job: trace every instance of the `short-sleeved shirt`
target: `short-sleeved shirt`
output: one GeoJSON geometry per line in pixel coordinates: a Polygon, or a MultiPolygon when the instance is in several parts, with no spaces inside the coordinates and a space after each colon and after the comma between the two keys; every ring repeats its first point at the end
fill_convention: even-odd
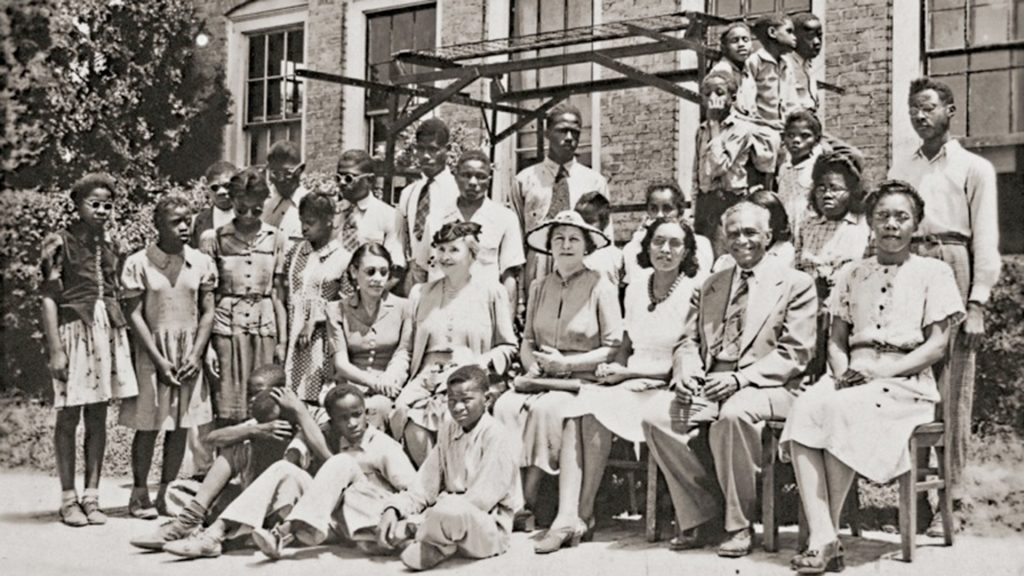
{"type": "Polygon", "coordinates": [[[338,210],[335,220],[335,228],[337,235],[341,238],[348,210],[352,210],[357,229],[357,236],[360,244],[372,242],[381,244],[387,249],[394,265],[404,267],[406,261],[401,239],[396,228],[396,209],[371,194],[367,196],[353,204],[347,201],[343,201],[338,204],[338,210]]]}
{"type": "Polygon", "coordinates": [[[54,299],[58,307],[58,321],[62,325],[79,319],[89,325],[93,324],[93,311],[98,300],[104,300],[111,324],[119,328],[126,323],[118,302],[120,286],[118,271],[121,256],[106,233],[95,233],[80,221],[71,225],[67,230],[46,237],[42,245],[41,267],[44,279],[42,289],[44,294],[54,299]]]}
{"type": "Polygon", "coordinates": [[[271,298],[275,275],[284,275],[286,239],[278,229],[264,222],[250,243],[238,236],[233,221],[217,229],[205,233],[201,241],[203,251],[213,257],[218,269],[219,282],[213,332],[218,335],[251,334],[276,337],[276,316],[271,298]]]}
{"type": "Polygon", "coordinates": [[[270,189],[270,194],[264,204],[264,210],[261,218],[265,223],[278,228],[282,231],[289,247],[303,239],[298,207],[301,200],[310,192],[300,185],[289,198],[285,198],[278,193],[275,186],[268,178],[267,184],[270,189]]]}
{"type": "Polygon", "coordinates": [[[143,297],[143,315],[150,330],[155,333],[188,330],[193,331],[197,328],[199,319],[199,299],[201,294],[215,290],[218,282],[217,268],[212,258],[186,245],[180,257],[184,259],[179,270],[175,276],[172,266],[173,255],[169,255],[154,244],[129,256],[126,260],[122,274],[123,298],[143,297]]]}
{"type": "Polygon", "coordinates": [[[925,328],[940,321],[959,322],[966,313],[951,268],[941,260],[911,255],[902,265],[883,265],[875,258],[869,258],[850,263],[841,270],[829,302],[829,309],[837,317],[851,325],[849,346],[882,344],[910,350],[925,342],[925,328]]]}
{"type": "Polygon", "coordinates": [[[411,303],[407,300],[387,293],[380,303],[378,313],[372,324],[367,324],[359,313],[361,304],[357,293],[328,308],[328,336],[331,348],[336,350],[340,346],[345,346],[349,361],[360,369],[381,372],[398,369],[399,380],[403,381],[408,377],[409,354],[413,324],[411,303]]]}
{"type": "MultiPolygon", "coordinates": [[[[484,199],[483,203],[469,220],[480,225],[479,250],[474,267],[480,274],[479,278],[492,282],[499,282],[502,274],[509,269],[522,266],[525,262],[524,246],[519,224],[514,212],[510,209],[489,199],[484,199]]],[[[428,280],[439,280],[443,275],[436,263],[435,250],[428,243],[422,243],[421,253],[416,256],[417,264],[429,272],[428,280]]],[[[442,226],[447,223],[466,221],[461,211],[457,206],[430,224],[432,226],[442,226]]],[[[431,236],[436,229],[430,230],[431,236]]]]}
{"type": "Polygon", "coordinates": [[[622,342],[623,322],[616,288],[599,272],[583,268],[564,279],[556,272],[541,280],[536,281],[531,285],[523,339],[530,341],[536,349],[542,346],[550,346],[562,352],[588,352],[602,346],[617,346],[622,342]]]}

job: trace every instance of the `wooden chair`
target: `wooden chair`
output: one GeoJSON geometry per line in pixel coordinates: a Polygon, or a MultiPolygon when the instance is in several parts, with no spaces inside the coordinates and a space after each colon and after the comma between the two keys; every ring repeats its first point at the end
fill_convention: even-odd
{"type": "Polygon", "coordinates": [[[629,485],[629,512],[634,515],[639,513],[639,500],[636,491],[636,472],[646,472],[646,502],[644,514],[645,526],[645,534],[647,541],[654,542],[660,539],[660,533],[657,516],[657,500],[659,476],[659,470],[655,460],[643,442],[639,445],[639,459],[610,459],[607,467],[625,470],[627,481],[629,485]]]}
{"type": "Polygon", "coordinates": [[[951,546],[953,541],[952,497],[946,483],[946,471],[949,467],[948,457],[945,450],[945,427],[943,422],[934,422],[918,426],[914,431],[909,441],[911,469],[898,478],[899,494],[899,523],[901,538],[902,561],[913,562],[917,525],[917,494],[929,490],[937,490],[939,498],[939,509],[943,522],[944,536],[944,545],[951,546]],[[918,451],[925,448],[933,448],[936,455],[937,467],[921,466],[918,460],[918,451]],[[932,481],[925,478],[930,474],[934,474],[938,477],[932,481]]]}

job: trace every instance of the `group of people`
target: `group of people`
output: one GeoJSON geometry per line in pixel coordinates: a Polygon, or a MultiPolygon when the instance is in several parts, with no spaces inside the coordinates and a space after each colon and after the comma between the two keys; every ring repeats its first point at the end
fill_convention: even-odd
{"type": "Polygon", "coordinates": [[[648,185],[644,223],[621,249],[612,244],[611,195],[605,177],[574,159],[583,123],[580,111],[563,103],[545,117],[546,158],[519,173],[508,198],[488,198],[493,166],[486,154],[470,149],[448,167],[449,129],[437,118],[416,127],[415,150],[421,177],[404,189],[395,208],[375,197],[375,161],[363,150],[346,150],[336,164],[337,193],[304,189],[299,151],[288,141],[272,146],[265,166],[243,170],[218,162],[206,174],[211,204],[196,215],[182,197],[161,196],[152,212],[158,240],[123,260],[106,233],[118,188],[107,175],[91,174],[76,183],[71,193],[79,219],[43,243],[43,314],[57,409],[56,448],[63,522],[74,527],[106,522],[97,498],[108,400],[121,399],[120,423],[134,428],[132,517],[172,519],[132,544],[188,557],[218,557],[226,541],[247,535],[272,560],[290,545],[314,545],[340,537],[370,554],[398,553],[409,568],[427,569],[457,553],[480,559],[506,552],[513,529],[533,529],[543,475],[558,475],[558,511],[534,547],[548,554],[593,536],[596,500],[614,437],[646,444],[665,476],[675,511],[674,550],[715,544],[721,557],[740,557],[751,551],[762,422],[783,419],[782,456],[793,463],[811,535],[792,566],[804,575],[843,568],[837,532],[842,502],[856,474],[885,483],[909,468],[908,440],[915,426],[932,421],[941,399],[953,454],[952,485],[957,488],[970,416],[974,345],[984,331],[983,308],[999,272],[994,170],[962,147],[947,132],[956,107],[948,86],[924,77],[909,87],[911,121],[924,143],[913,157],[894,160],[893,179],[869,188],[858,151],[823,135],[809,63],[821,48],[821,22],[806,15],[762,18],[752,27],[763,48],[750,54],[751,27],[736,23],[722,34],[723,58],[701,85],[707,120],[700,126],[692,198],[673,180],[648,185]],[[85,493],[75,493],[75,428],[85,413],[85,493]],[[204,478],[187,493],[174,488],[188,447],[204,478]],[[165,431],[160,487],[153,502],[147,484],[157,434],[165,431]]]}

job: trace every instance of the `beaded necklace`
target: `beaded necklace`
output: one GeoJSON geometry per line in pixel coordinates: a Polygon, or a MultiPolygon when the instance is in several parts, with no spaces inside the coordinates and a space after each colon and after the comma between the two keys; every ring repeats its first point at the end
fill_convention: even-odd
{"type": "Polygon", "coordinates": [[[648,294],[650,302],[648,306],[648,311],[653,312],[657,306],[669,298],[681,281],[684,275],[680,273],[678,274],[668,290],[663,297],[657,298],[654,293],[654,281],[655,275],[652,271],[648,281],[648,294]]]}

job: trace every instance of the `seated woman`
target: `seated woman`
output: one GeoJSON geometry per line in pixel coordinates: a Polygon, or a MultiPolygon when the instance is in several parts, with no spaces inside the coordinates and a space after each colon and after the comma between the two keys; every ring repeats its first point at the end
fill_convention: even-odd
{"type": "Polygon", "coordinates": [[[966,314],[950,267],[941,261],[911,255],[911,239],[924,214],[924,201],[910,185],[890,180],[868,199],[867,215],[876,239],[877,256],[852,263],[841,270],[829,306],[834,318],[829,345],[829,360],[835,379],[826,376],[797,399],[791,409],[781,440],[784,455],[792,459],[809,529],[808,549],[793,560],[794,567],[803,575],[843,569],[843,551],[836,534],[840,515],[849,487],[857,473],[874,482],[886,483],[909,469],[908,441],[915,427],[933,420],[939,393],[930,367],[944,356],[950,334],[966,314]]]}
{"type": "MultiPolygon", "coordinates": [[[[750,194],[746,199],[768,210],[770,214],[769,224],[771,235],[771,243],[764,257],[774,259],[773,265],[788,267],[793,266],[795,255],[788,215],[784,206],[778,196],[773,192],[765,190],[759,190],[750,194]]],[[[730,253],[726,252],[715,261],[711,272],[717,272],[734,265],[735,261],[730,253]]]]}
{"type": "MultiPolygon", "coordinates": [[[[811,211],[801,224],[795,246],[796,268],[811,275],[815,279],[821,303],[826,301],[835,283],[835,276],[845,264],[863,257],[869,244],[870,230],[863,215],[861,179],[861,161],[859,153],[851,148],[844,148],[818,156],[812,168],[811,211]]],[[[829,327],[831,319],[826,306],[820,305],[818,315],[818,342],[815,355],[808,368],[808,374],[819,378],[825,371],[829,327]]]]}
{"type": "Polygon", "coordinates": [[[443,225],[431,240],[437,252],[437,262],[444,277],[425,283],[414,298],[413,329],[410,370],[412,378],[397,397],[390,421],[392,434],[397,438],[404,438],[409,455],[417,466],[421,465],[433,443],[438,426],[447,413],[446,390],[443,385],[449,372],[459,366],[474,363],[500,374],[505,373],[515,350],[515,338],[507,292],[498,282],[474,275],[473,264],[479,250],[480,225],[472,222],[454,222],[443,225]]]}
{"type": "MultiPolygon", "coordinates": [[[[657,389],[666,386],[672,369],[673,349],[681,338],[692,297],[705,278],[698,271],[695,237],[689,227],[673,219],[656,219],[648,226],[638,259],[641,267],[634,281],[627,287],[625,297],[625,330],[622,343],[613,362],[598,365],[595,372],[603,386],[584,386],[566,413],[567,417],[583,416],[577,426],[581,433],[581,437],[563,437],[563,443],[582,442],[575,450],[582,454],[582,480],[578,511],[559,510],[559,516],[582,519],[590,531],[594,525],[594,505],[611,449],[612,433],[630,442],[644,442],[641,418],[657,389]]],[[[537,545],[537,552],[553,552],[564,544],[564,535],[549,531],[548,536],[537,545]]],[[[562,457],[562,475],[575,463],[572,458],[562,457]]]]}
{"type": "Polygon", "coordinates": [[[380,430],[387,432],[386,422],[394,401],[407,379],[413,326],[411,303],[387,291],[393,262],[390,254],[380,243],[368,242],[356,248],[346,271],[349,285],[354,287],[354,293],[327,309],[328,339],[333,356],[334,375],[337,381],[352,384],[365,395],[365,404],[370,424],[380,430]]]}
{"type": "MultiPolygon", "coordinates": [[[[584,256],[610,243],[603,233],[586,223],[578,212],[565,210],[527,234],[527,247],[553,257],[554,273],[531,283],[521,353],[522,366],[528,376],[596,380],[596,367],[613,359],[622,337],[622,319],[616,289],[602,273],[585,268],[584,256]]],[[[558,474],[564,424],[564,437],[573,438],[577,432],[576,421],[565,422],[565,412],[576,396],[564,391],[531,392],[510,390],[499,398],[494,407],[496,419],[519,433],[522,444],[520,466],[526,469],[523,485],[526,514],[535,506],[542,473],[558,474]]],[[[579,467],[572,466],[560,479],[559,510],[575,510],[578,503],[579,467]]],[[[585,532],[576,516],[565,514],[552,525],[552,533],[562,535],[566,541],[585,532]]],[[[568,443],[568,448],[574,448],[576,443],[568,443]]]]}

